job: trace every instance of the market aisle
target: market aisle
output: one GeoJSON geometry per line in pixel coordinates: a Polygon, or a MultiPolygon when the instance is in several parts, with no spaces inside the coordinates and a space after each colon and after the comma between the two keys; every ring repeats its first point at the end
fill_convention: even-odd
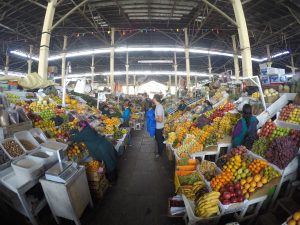
{"type": "Polygon", "coordinates": [[[95,204],[95,209],[91,212],[86,212],[82,220],[83,224],[119,225],[155,225],[182,224],[181,220],[177,221],[171,220],[167,217],[167,198],[173,195],[174,186],[173,181],[173,167],[165,155],[159,159],[155,159],[154,149],[156,149],[155,140],[150,138],[146,131],[135,131],[132,136],[132,144],[120,158],[119,167],[119,175],[117,183],[109,189],[104,198],[101,202],[95,204]]]}

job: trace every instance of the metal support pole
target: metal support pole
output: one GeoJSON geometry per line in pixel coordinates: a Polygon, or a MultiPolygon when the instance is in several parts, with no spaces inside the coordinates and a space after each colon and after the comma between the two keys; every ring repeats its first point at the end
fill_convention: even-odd
{"type": "Polygon", "coordinates": [[[270,45],[266,45],[267,53],[267,67],[271,67],[272,63],[271,60],[270,45]]]}
{"type": "Polygon", "coordinates": [[[184,28],[185,40],[185,50],[186,66],[186,70],[187,84],[187,88],[189,92],[190,90],[190,67],[189,50],[189,43],[187,29],[188,28],[184,28]]]}
{"type": "Polygon", "coordinates": [[[173,64],[174,68],[175,80],[175,96],[177,97],[178,84],[177,69],[178,66],[177,63],[176,50],[174,53],[174,66],[173,64]]]}
{"type": "Polygon", "coordinates": [[[233,50],[234,54],[234,68],[236,81],[239,77],[239,72],[240,74],[239,67],[238,54],[236,42],[236,36],[234,35],[232,35],[233,50]]]}
{"type": "Polygon", "coordinates": [[[295,67],[293,54],[291,54],[291,66],[292,74],[295,75],[296,73],[296,67],[295,67]]]}
{"type": "Polygon", "coordinates": [[[49,51],[49,47],[51,34],[52,25],[55,11],[55,6],[57,2],[57,0],[49,0],[45,16],[44,21],[41,38],[39,56],[38,73],[45,81],[47,78],[48,58],[49,51]]]}
{"type": "Polygon", "coordinates": [[[244,13],[242,5],[241,0],[231,0],[233,7],[236,20],[236,21],[238,25],[238,29],[240,45],[242,58],[242,63],[243,71],[242,76],[246,77],[247,76],[253,76],[252,64],[251,55],[251,51],[249,37],[244,13]]]}
{"type": "Polygon", "coordinates": [[[208,65],[209,79],[212,80],[212,68],[211,61],[211,57],[212,56],[208,55],[208,65]]]}
{"type": "Polygon", "coordinates": [[[136,75],[135,73],[133,77],[134,79],[134,96],[136,93],[136,75]]]}
{"type": "Polygon", "coordinates": [[[126,53],[126,66],[125,64],[126,70],[126,94],[129,95],[129,64],[128,60],[129,62],[128,57],[128,50],[126,53]]]}
{"type": "Polygon", "coordinates": [[[110,87],[110,78],[109,80],[110,76],[108,74],[107,77],[107,87],[110,87]]]}
{"type": "Polygon", "coordinates": [[[28,66],[28,73],[26,74],[30,74],[31,73],[32,65],[32,61],[33,63],[32,57],[33,45],[30,45],[29,55],[29,59],[27,60],[28,66]]]}
{"type": "Polygon", "coordinates": [[[171,93],[171,74],[169,74],[168,88],[169,93],[171,93]]]}
{"type": "Polygon", "coordinates": [[[91,86],[93,87],[94,83],[95,67],[94,62],[94,55],[93,53],[92,58],[91,70],[92,78],[92,82],[91,86]]]}
{"type": "Polygon", "coordinates": [[[111,43],[110,60],[110,81],[111,91],[113,94],[114,90],[114,52],[115,46],[114,48],[115,38],[115,28],[111,28],[111,43]]]}
{"type": "Polygon", "coordinates": [[[9,65],[9,56],[7,52],[6,57],[6,58],[4,70],[4,75],[8,75],[9,65]]]}
{"type": "Polygon", "coordinates": [[[62,54],[61,53],[62,57],[62,62],[61,73],[62,87],[63,91],[62,98],[62,106],[65,107],[66,105],[66,76],[65,78],[66,70],[66,61],[67,45],[67,37],[65,34],[64,38],[62,54]]]}

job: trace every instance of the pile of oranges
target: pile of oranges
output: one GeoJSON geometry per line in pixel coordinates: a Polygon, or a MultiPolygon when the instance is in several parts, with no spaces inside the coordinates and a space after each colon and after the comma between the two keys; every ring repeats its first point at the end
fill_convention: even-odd
{"type": "Polygon", "coordinates": [[[229,183],[233,180],[233,176],[232,172],[228,172],[224,171],[225,172],[222,172],[218,175],[214,177],[211,181],[211,186],[214,191],[219,191],[222,187],[228,183],[229,183]]]}
{"type": "Polygon", "coordinates": [[[87,167],[87,171],[93,172],[97,172],[100,166],[102,166],[102,162],[101,164],[100,162],[96,160],[92,160],[88,162],[86,166],[87,167]]]}
{"type": "Polygon", "coordinates": [[[268,165],[267,161],[259,159],[256,159],[254,160],[250,163],[248,167],[249,169],[252,173],[253,174],[258,174],[268,165]]]}
{"type": "Polygon", "coordinates": [[[260,188],[265,184],[269,181],[268,180],[267,178],[262,176],[259,174],[258,174],[253,177],[249,177],[240,181],[242,188],[242,192],[246,199],[249,199],[251,193],[253,193],[256,189],[260,188]]]}
{"type": "Polygon", "coordinates": [[[119,126],[121,122],[119,118],[115,117],[111,117],[113,118],[107,118],[103,120],[103,123],[107,125],[115,126],[119,126]]]}

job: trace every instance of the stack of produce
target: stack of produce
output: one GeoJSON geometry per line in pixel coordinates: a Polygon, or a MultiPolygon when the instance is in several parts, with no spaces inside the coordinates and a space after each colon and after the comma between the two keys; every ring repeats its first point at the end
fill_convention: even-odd
{"type": "Polygon", "coordinates": [[[228,172],[224,171],[222,172],[213,178],[210,183],[213,190],[218,191],[225,185],[229,183],[233,180],[233,176],[232,172],[228,172]]]}
{"type": "Polygon", "coordinates": [[[252,151],[258,155],[259,155],[265,158],[265,154],[268,148],[270,142],[267,138],[263,137],[260,137],[259,139],[255,141],[252,147],[252,151]]]}
{"type": "Polygon", "coordinates": [[[287,225],[299,225],[300,223],[300,208],[299,210],[292,215],[292,216],[287,219],[287,225]]]}
{"type": "Polygon", "coordinates": [[[300,124],[300,108],[293,104],[290,104],[286,106],[281,110],[279,117],[279,121],[280,120],[295,124],[300,124]]]}
{"type": "Polygon", "coordinates": [[[197,200],[195,208],[195,215],[202,218],[208,218],[217,215],[219,212],[219,206],[218,206],[220,194],[221,193],[213,191],[205,194],[202,197],[197,200]]]}
{"type": "Polygon", "coordinates": [[[268,180],[267,178],[262,176],[259,174],[258,174],[253,177],[249,177],[246,179],[241,180],[240,182],[242,186],[242,192],[247,200],[248,198],[249,200],[250,194],[254,192],[259,188],[260,188],[265,184],[269,181],[268,180]]]}
{"type": "Polygon", "coordinates": [[[245,198],[243,194],[242,188],[240,183],[238,182],[235,183],[227,184],[222,188],[220,190],[220,200],[223,205],[227,205],[229,204],[243,202],[245,198]]]}
{"type": "Polygon", "coordinates": [[[79,161],[83,159],[87,156],[89,155],[88,149],[87,149],[86,145],[82,142],[80,143],[74,143],[70,145],[69,146],[67,150],[67,156],[68,156],[70,160],[78,162],[79,161]]]}
{"type": "Polygon", "coordinates": [[[297,143],[292,137],[288,136],[286,137],[280,137],[273,140],[268,149],[266,152],[266,159],[270,162],[277,166],[281,169],[283,169],[293,160],[296,155],[298,151],[297,143]]]}
{"type": "Polygon", "coordinates": [[[217,174],[217,169],[216,165],[212,162],[205,160],[203,160],[198,167],[198,171],[202,174],[207,181],[211,181],[217,174]]]}
{"type": "Polygon", "coordinates": [[[206,192],[206,187],[205,183],[201,180],[199,181],[195,181],[197,182],[193,183],[192,188],[188,187],[185,188],[184,186],[182,189],[182,194],[183,194],[190,200],[195,201],[197,197],[199,194],[201,195],[206,192]]]}
{"type": "Polygon", "coordinates": [[[267,138],[271,137],[273,132],[276,128],[276,126],[274,122],[270,120],[266,122],[261,129],[259,133],[259,136],[262,137],[267,137],[267,138]]]}

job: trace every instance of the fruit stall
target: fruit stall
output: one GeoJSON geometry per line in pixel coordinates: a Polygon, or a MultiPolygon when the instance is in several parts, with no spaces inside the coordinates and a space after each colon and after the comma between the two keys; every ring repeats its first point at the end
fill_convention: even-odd
{"type": "MultiPolygon", "coordinates": [[[[263,118],[258,127],[258,138],[254,143],[251,150],[241,145],[235,148],[231,148],[231,136],[233,129],[241,115],[236,109],[237,105],[233,103],[234,100],[229,97],[224,101],[216,105],[210,110],[203,113],[199,109],[205,99],[201,100],[184,112],[177,112],[168,115],[164,130],[167,148],[175,155],[176,165],[174,181],[176,193],[181,195],[186,208],[186,212],[184,218],[187,224],[202,223],[217,223],[223,215],[233,213],[237,221],[254,218],[266,200],[273,205],[284,182],[296,180],[300,142],[300,130],[299,113],[300,105],[296,104],[296,94],[281,94],[278,100],[271,103],[261,114],[268,114],[257,118],[263,118]],[[256,211],[246,215],[247,210],[254,207],[256,211]],[[282,98],[280,105],[285,104],[279,109],[277,103],[282,98]],[[278,117],[273,121],[269,119],[274,115],[278,117]],[[277,110],[276,114],[267,112],[272,111],[277,110]],[[292,99],[293,103],[289,103],[292,99]]],[[[218,100],[222,99],[220,93],[216,93],[218,100]]],[[[255,93],[253,97],[259,97],[255,93]]]]}
{"type": "MultiPolygon", "coordinates": [[[[122,153],[127,144],[127,139],[130,129],[120,127],[121,123],[120,114],[104,115],[96,108],[93,100],[83,95],[66,95],[66,108],[61,107],[61,98],[57,96],[14,91],[1,95],[3,106],[1,121],[0,162],[0,173],[1,199],[27,217],[32,224],[37,224],[35,216],[52,199],[47,199],[43,193],[47,193],[55,198],[59,195],[58,191],[61,188],[70,193],[76,191],[81,193],[81,200],[72,194],[63,195],[69,197],[62,200],[65,204],[76,204],[80,211],[73,212],[65,210],[52,210],[54,217],[59,216],[77,221],[88,204],[92,205],[90,194],[96,198],[102,198],[108,187],[108,182],[105,176],[105,166],[103,162],[96,161],[91,158],[87,146],[82,142],[70,142],[71,130],[79,128],[79,121],[87,121],[99,134],[104,135],[111,141],[118,153],[122,153]],[[27,194],[32,188],[36,188],[40,178],[45,187],[39,187],[31,195],[27,194]],[[53,189],[49,188],[55,180],[57,186],[53,189]]],[[[118,106],[113,105],[114,110],[118,113],[118,106]]],[[[52,201],[52,207],[56,207],[56,203],[52,201]]]]}

